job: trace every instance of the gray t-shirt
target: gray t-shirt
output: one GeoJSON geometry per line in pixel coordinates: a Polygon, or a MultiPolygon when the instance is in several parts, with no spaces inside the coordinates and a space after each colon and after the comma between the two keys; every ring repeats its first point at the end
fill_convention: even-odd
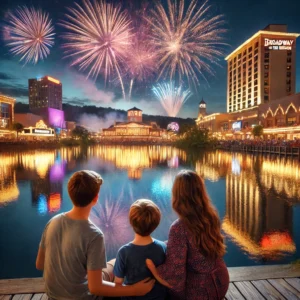
{"type": "Polygon", "coordinates": [[[45,249],[44,277],[47,295],[51,298],[56,299],[93,299],[96,298],[89,293],[87,281],[87,270],[98,270],[106,267],[106,257],[103,232],[88,220],[74,220],[69,218],[63,213],[52,218],[46,226],[41,240],[40,247],[45,249]]]}

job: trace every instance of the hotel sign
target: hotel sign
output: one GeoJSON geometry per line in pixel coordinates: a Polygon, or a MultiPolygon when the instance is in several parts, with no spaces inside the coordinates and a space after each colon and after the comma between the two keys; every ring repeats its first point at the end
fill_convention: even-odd
{"type": "Polygon", "coordinates": [[[271,50],[292,50],[292,47],[294,43],[294,40],[282,39],[271,39],[265,38],[264,41],[264,46],[271,50]]]}
{"type": "Polygon", "coordinates": [[[33,128],[33,133],[38,134],[51,134],[51,130],[45,129],[41,129],[35,128],[34,130],[33,128]]]}

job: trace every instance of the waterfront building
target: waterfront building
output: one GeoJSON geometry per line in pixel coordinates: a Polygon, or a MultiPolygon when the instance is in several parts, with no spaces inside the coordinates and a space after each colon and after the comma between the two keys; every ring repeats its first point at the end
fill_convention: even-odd
{"type": "Polygon", "coordinates": [[[282,138],[289,139],[300,138],[299,107],[299,94],[295,95],[296,77],[296,39],[300,34],[287,32],[287,25],[270,24],[264,29],[259,31],[237,48],[225,58],[228,64],[227,93],[227,113],[216,113],[203,117],[199,113],[196,122],[199,127],[209,129],[214,136],[220,139],[244,139],[252,137],[252,128],[256,125],[264,125],[264,138],[282,138]]]}
{"type": "Polygon", "coordinates": [[[33,128],[33,126],[25,127],[21,133],[20,132],[19,137],[24,138],[28,140],[45,140],[54,139],[55,137],[55,132],[53,128],[49,128],[45,123],[43,120],[39,120],[35,125],[33,128]]]}
{"type": "Polygon", "coordinates": [[[0,138],[1,136],[10,137],[12,134],[11,130],[10,132],[11,127],[14,122],[14,107],[16,100],[13,98],[4,95],[0,95],[0,138]]]}
{"type": "Polygon", "coordinates": [[[62,110],[62,83],[58,80],[52,77],[48,76],[43,77],[38,79],[28,79],[29,89],[29,107],[31,111],[41,108],[53,108],[58,110],[62,110]]]}
{"type": "Polygon", "coordinates": [[[103,129],[101,136],[101,140],[114,141],[158,141],[168,137],[166,130],[161,128],[154,122],[147,124],[142,122],[142,110],[134,107],[127,111],[127,122],[115,122],[115,124],[106,129],[103,129]]]}

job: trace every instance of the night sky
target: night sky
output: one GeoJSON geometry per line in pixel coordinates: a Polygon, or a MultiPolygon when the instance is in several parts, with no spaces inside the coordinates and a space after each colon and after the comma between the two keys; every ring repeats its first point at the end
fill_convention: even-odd
{"type": "MultiPolygon", "coordinates": [[[[133,98],[130,102],[122,100],[120,87],[112,85],[104,87],[104,80],[100,77],[95,81],[86,79],[86,73],[80,73],[76,67],[69,68],[70,61],[65,58],[61,46],[61,34],[63,30],[57,23],[63,18],[66,11],[66,6],[74,6],[74,0],[0,0],[0,11],[1,21],[5,16],[8,9],[12,10],[21,5],[33,6],[48,12],[55,26],[55,45],[51,48],[51,52],[47,59],[39,62],[35,65],[31,64],[23,65],[18,58],[13,56],[4,44],[1,33],[0,48],[0,92],[13,97],[22,102],[28,103],[28,78],[35,78],[49,75],[58,78],[63,83],[63,102],[78,105],[92,105],[125,109],[136,106],[142,109],[147,114],[163,114],[161,104],[154,98],[151,88],[156,82],[155,78],[148,82],[136,87],[133,91],[133,98]]],[[[228,31],[225,36],[228,44],[224,57],[256,32],[271,23],[288,24],[288,32],[300,32],[300,0],[210,0],[216,13],[224,14],[228,31]]],[[[192,87],[193,96],[184,105],[178,116],[196,118],[199,104],[202,96],[207,103],[208,112],[215,112],[226,111],[226,62],[222,59],[220,67],[214,67],[216,73],[215,77],[208,76],[209,85],[203,82],[196,90],[192,87]]],[[[300,88],[300,46],[297,48],[297,78],[296,91],[298,92],[300,88]]]]}

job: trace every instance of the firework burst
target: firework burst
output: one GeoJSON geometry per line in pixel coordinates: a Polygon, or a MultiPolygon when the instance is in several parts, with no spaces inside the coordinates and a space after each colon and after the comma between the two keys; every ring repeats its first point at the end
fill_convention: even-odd
{"type": "Polygon", "coordinates": [[[84,70],[89,69],[87,77],[91,77],[97,78],[99,73],[103,73],[106,81],[113,73],[117,73],[123,92],[123,96],[125,99],[125,94],[123,82],[121,75],[121,66],[124,62],[130,48],[132,35],[131,29],[130,20],[126,12],[122,12],[120,5],[116,6],[107,3],[103,0],[98,1],[96,0],[92,3],[86,0],[83,0],[83,5],[75,4],[76,8],[70,8],[69,12],[66,16],[68,20],[62,20],[61,24],[69,31],[62,36],[66,41],[63,46],[66,50],[67,57],[73,57],[72,65],[78,65],[80,70],[84,70]]]}
{"type": "Polygon", "coordinates": [[[156,86],[152,88],[152,90],[156,97],[158,99],[165,110],[167,112],[168,116],[173,117],[177,116],[182,106],[187,100],[191,95],[191,93],[189,89],[185,90],[184,91],[182,86],[176,87],[173,81],[169,83],[159,84],[156,86]]]}
{"type": "Polygon", "coordinates": [[[4,26],[4,40],[6,41],[6,45],[10,48],[10,52],[17,56],[21,56],[20,61],[24,60],[26,65],[29,62],[36,64],[39,60],[47,57],[50,53],[50,49],[48,49],[54,45],[54,29],[47,13],[24,6],[25,7],[20,7],[14,12],[9,11],[7,15],[7,25],[4,26]]]}
{"type": "Polygon", "coordinates": [[[211,8],[206,0],[198,9],[197,4],[197,0],[188,1],[189,5],[185,10],[184,0],[174,1],[168,0],[168,7],[166,10],[161,3],[157,4],[156,8],[152,10],[152,14],[146,18],[152,30],[152,39],[157,51],[160,66],[159,77],[164,74],[168,76],[172,79],[177,76],[180,83],[184,76],[195,84],[199,84],[198,73],[205,79],[205,73],[214,74],[212,65],[218,64],[218,60],[223,54],[224,49],[223,34],[226,30],[221,28],[224,23],[222,15],[211,16],[210,12],[211,8]]]}

